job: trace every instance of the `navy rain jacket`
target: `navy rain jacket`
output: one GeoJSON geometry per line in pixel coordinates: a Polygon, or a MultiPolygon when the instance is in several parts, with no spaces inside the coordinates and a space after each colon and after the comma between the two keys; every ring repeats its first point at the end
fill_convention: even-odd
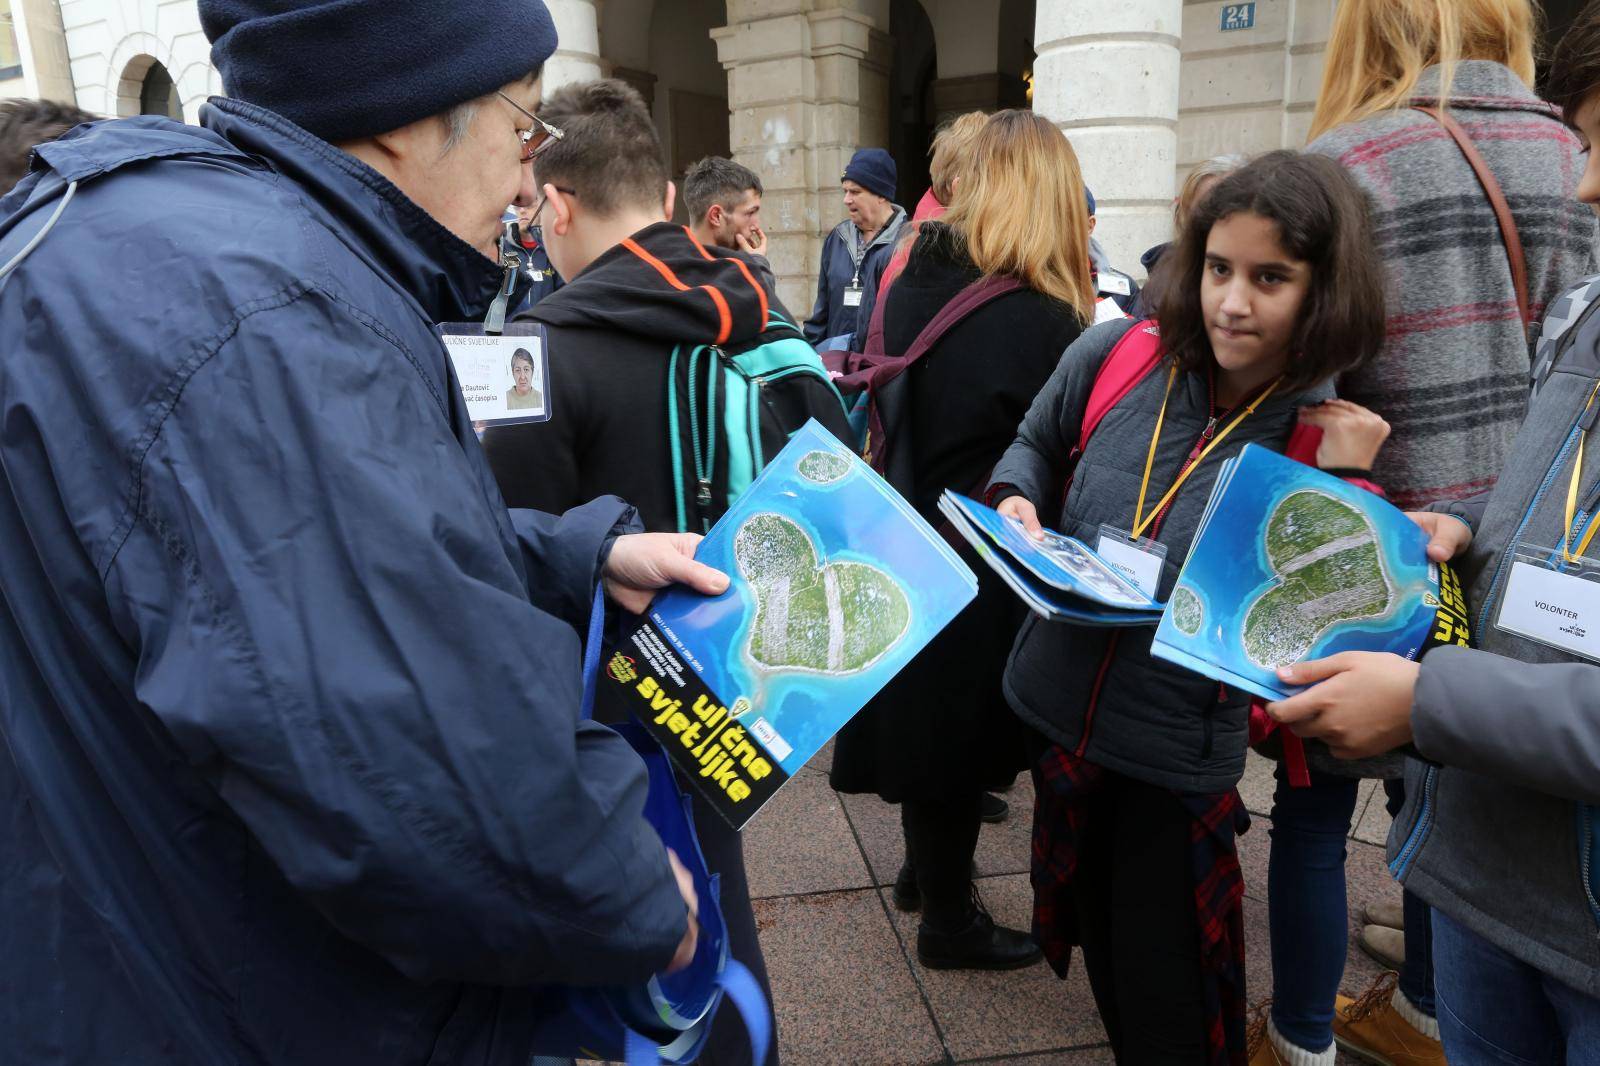
{"type": "MultiPolygon", "coordinates": [[[[853,336],[859,328],[862,332],[860,340],[864,343],[878,284],[889,261],[907,216],[903,208],[893,204],[893,214],[883,228],[865,248],[858,249],[860,235],[854,223],[848,217],[825,237],[820,260],[817,294],[812,314],[803,325],[804,337],[815,346],[838,336],[853,336]],[[845,295],[853,280],[859,280],[864,291],[859,307],[845,307],[845,295]],[[859,266],[855,257],[857,249],[862,253],[859,266]]],[[[862,346],[851,341],[852,350],[860,351],[862,346]]]]}
{"type": "Polygon", "coordinates": [[[0,290],[0,727],[0,1062],[30,1064],[524,1065],[541,983],[644,979],[669,961],[687,920],[659,840],[642,820],[643,765],[610,729],[578,722],[581,637],[605,544],[635,519],[620,501],[601,500],[557,518],[503,507],[432,322],[481,315],[499,279],[495,265],[445,230],[376,172],[269,112],[222,99],[202,111],[203,130],[152,118],[98,123],[41,148],[35,170],[0,206],[0,263],[10,259],[58,205],[64,180],[80,183],[55,228],[0,290]]]}

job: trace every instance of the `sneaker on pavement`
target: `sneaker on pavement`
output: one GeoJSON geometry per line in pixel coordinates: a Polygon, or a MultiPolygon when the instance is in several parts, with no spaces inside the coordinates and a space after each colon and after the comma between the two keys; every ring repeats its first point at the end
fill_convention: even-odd
{"type": "Polygon", "coordinates": [[[1007,801],[993,794],[985,792],[981,794],[980,803],[980,818],[984,823],[996,824],[1004,822],[1009,815],[1009,805],[1007,801]]]}
{"type": "Polygon", "coordinates": [[[1337,997],[1333,1031],[1336,1044],[1343,1050],[1361,1060],[1381,1066],[1447,1066],[1441,1042],[1418,1030],[1396,1007],[1398,975],[1392,972],[1381,975],[1362,996],[1354,1000],[1343,996],[1337,997]]]}
{"type": "Polygon", "coordinates": [[[1405,953],[1404,934],[1401,930],[1380,925],[1366,925],[1358,938],[1359,945],[1365,953],[1388,969],[1398,971],[1404,967],[1405,953]]]}
{"type": "Polygon", "coordinates": [[[1404,930],[1404,909],[1402,903],[1397,900],[1380,902],[1367,905],[1363,910],[1363,924],[1380,926],[1395,930],[1404,930]]]}

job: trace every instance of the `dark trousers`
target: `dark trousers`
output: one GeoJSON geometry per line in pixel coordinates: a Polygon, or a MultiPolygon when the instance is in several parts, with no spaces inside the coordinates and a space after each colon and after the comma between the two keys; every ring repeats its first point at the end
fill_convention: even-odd
{"type": "Polygon", "coordinates": [[[1208,1050],[1199,932],[1190,857],[1192,816],[1173,793],[1118,776],[1090,800],[1072,893],[1084,965],[1119,1066],[1190,1065],[1206,1061],[1208,1050]]]}
{"type": "MultiPolygon", "coordinates": [[[[1431,908],[1412,892],[1406,890],[1403,894],[1403,909],[1405,960],[1400,976],[1399,987],[1411,1004],[1428,1017],[1436,1017],[1436,1001],[1431,908]]],[[[1391,818],[1396,817],[1405,803],[1404,778],[1385,780],[1386,808],[1391,818]]]]}
{"type": "MultiPolygon", "coordinates": [[[[734,830],[694,792],[692,796],[695,825],[702,852],[711,873],[721,875],[721,907],[726,926],[731,957],[749,968],[765,992],[771,1014],[772,993],[750,898],[740,834],[734,830]]],[[[742,1021],[730,1002],[725,1000],[719,1009],[706,1047],[698,1061],[703,1066],[751,1066],[751,1047],[742,1021]]],[[[779,1066],[778,1033],[774,1017],[772,1045],[765,1066],[779,1066]]]]}
{"type": "Polygon", "coordinates": [[[907,859],[914,871],[923,902],[922,921],[938,932],[958,932],[971,923],[974,913],[971,892],[971,869],[980,828],[979,791],[935,799],[907,800],[901,804],[902,825],[906,843],[907,859]]]}

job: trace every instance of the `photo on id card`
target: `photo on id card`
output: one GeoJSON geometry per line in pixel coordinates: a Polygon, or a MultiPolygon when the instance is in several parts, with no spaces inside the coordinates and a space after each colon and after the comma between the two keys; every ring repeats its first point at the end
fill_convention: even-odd
{"type": "Polygon", "coordinates": [[[480,430],[488,426],[547,421],[551,416],[551,399],[545,328],[539,323],[510,323],[502,335],[485,335],[480,325],[448,324],[439,329],[473,424],[480,430]]]}

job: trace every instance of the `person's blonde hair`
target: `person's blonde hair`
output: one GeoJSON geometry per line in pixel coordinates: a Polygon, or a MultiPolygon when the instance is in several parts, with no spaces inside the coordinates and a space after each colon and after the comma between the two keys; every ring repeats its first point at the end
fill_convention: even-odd
{"type": "Polygon", "coordinates": [[[975,165],[965,168],[943,221],[964,243],[968,256],[984,275],[1013,276],[1035,290],[1072,307],[1083,322],[1092,321],[1095,295],[1090,273],[1088,217],[1084,185],[1077,157],[1066,137],[1048,119],[1026,110],[1006,110],[989,117],[973,142],[970,155],[975,165]]]}
{"type": "Polygon", "coordinates": [[[1206,181],[1220,181],[1249,163],[1248,156],[1236,153],[1216,156],[1206,160],[1196,166],[1187,174],[1174,204],[1174,234],[1182,231],[1201,197],[1206,181]]]}
{"type": "Polygon", "coordinates": [[[1333,128],[1405,105],[1411,97],[1421,72],[1432,65],[1441,67],[1441,98],[1448,100],[1457,64],[1465,60],[1490,60],[1510,68],[1531,89],[1535,78],[1534,46],[1537,16],[1530,0],[1339,0],[1325,59],[1324,73],[1309,136],[1313,140],[1333,128]]]}
{"type": "Polygon", "coordinates": [[[930,151],[930,176],[933,195],[942,204],[948,206],[952,197],[956,178],[971,158],[973,142],[988,120],[988,115],[981,111],[972,111],[961,115],[941,127],[935,135],[930,151]]]}

